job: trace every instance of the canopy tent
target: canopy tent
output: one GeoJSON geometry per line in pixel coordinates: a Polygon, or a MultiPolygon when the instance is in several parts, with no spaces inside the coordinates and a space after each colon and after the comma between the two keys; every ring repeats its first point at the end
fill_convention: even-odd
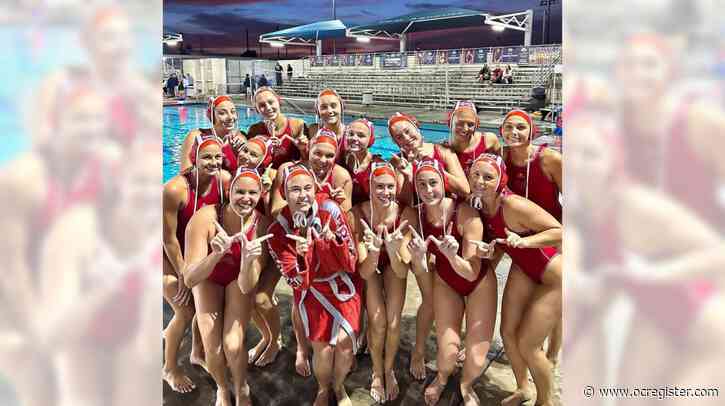
{"type": "Polygon", "coordinates": [[[458,8],[443,8],[443,9],[419,12],[382,20],[375,23],[356,26],[347,29],[345,34],[349,37],[400,40],[401,52],[405,51],[405,37],[407,33],[455,28],[475,27],[485,24],[504,27],[526,32],[525,45],[530,45],[530,38],[533,10],[497,16],[478,10],[458,8]]]}
{"type": "Polygon", "coordinates": [[[316,42],[325,39],[340,38],[345,37],[346,31],[346,26],[339,20],[328,20],[294,27],[260,35],[259,42],[269,43],[270,44],[315,46],[316,42]]]}

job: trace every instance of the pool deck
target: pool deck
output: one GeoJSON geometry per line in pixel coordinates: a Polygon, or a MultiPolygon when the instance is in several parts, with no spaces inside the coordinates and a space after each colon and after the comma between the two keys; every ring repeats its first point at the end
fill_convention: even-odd
{"type": "MultiPolygon", "coordinates": [[[[432,110],[407,106],[383,105],[366,105],[355,103],[345,103],[345,114],[366,117],[370,119],[387,119],[396,112],[404,112],[415,116],[421,123],[431,123],[447,125],[448,111],[432,110]]],[[[283,107],[285,111],[303,114],[315,114],[314,107],[314,99],[297,99],[283,98],[283,107]]],[[[482,111],[479,115],[482,128],[499,128],[504,115],[482,111]]],[[[204,99],[194,99],[185,101],[169,99],[164,99],[164,106],[173,106],[191,104],[205,104],[204,99]]],[[[536,124],[547,133],[555,128],[553,123],[535,120],[536,124]]],[[[235,102],[248,107],[253,108],[247,99],[239,96],[231,96],[235,102]]]]}

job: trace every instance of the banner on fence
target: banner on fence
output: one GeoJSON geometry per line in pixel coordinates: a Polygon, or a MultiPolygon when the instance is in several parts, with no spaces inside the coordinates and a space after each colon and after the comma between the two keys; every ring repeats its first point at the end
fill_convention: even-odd
{"type": "Polygon", "coordinates": [[[356,58],[356,65],[359,66],[373,66],[373,55],[371,54],[358,54],[356,58]]]}
{"type": "Polygon", "coordinates": [[[480,64],[482,64],[488,62],[487,59],[489,54],[488,49],[480,48],[475,50],[473,63],[480,64]]]}
{"type": "Polygon", "coordinates": [[[461,50],[455,49],[453,50],[449,50],[447,60],[448,64],[460,64],[461,62],[461,50]]]}
{"type": "Polygon", "coordinates": [[[384,69],[398,69],[402,68],[407,67],[407,58],[405,53],[388,53],[380,55],[380,66],[384,69]]]}

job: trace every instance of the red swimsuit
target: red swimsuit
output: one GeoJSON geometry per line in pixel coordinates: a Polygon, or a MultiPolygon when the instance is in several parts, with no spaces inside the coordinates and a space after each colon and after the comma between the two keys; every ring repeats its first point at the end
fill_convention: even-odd
{"type": "MultiPolygon", "coordinates": [[[[185,229],[194,213],[194,208],[196,196],[196,190],[192,187],[193,181],[193,171],[188,171],[181,174],[186,181],[188,190],[186,203],[182,209],[178,211],[177,220],[177,228],[176,233],[181,249],[182,254],[184,253],[185,239],[185,229]]],[[[210,190],[204,195],[198,196],[197,207],[197,211],[204,206],[218,204],[220,201],[220,193],[217,178],[212,178],[210,190]]]]}
{"type": "MultiPolygon", "coordinates": [[[[293,137],[290,119],[286,119],[286,123],[285,127],[281,133],[276,137],[282,139],[280,145],[273,148],[271,167],[276,169],[283,163],[296,161],[300,159],[300,152],[289,138],[283,136],[293,137]]],[[[270,137],[267,127],[263,123],[256,124],[262,127],[262,131],[258,134],[270,137]]]]}
{"type": "Polygon", "coordinates": [[[468,173],[471,165],[475,159],[485,153],[489,153],[496,154],[499,152],[492,148],[487,148],[486,143],[486,139],[485,134],[482,134],[480,139],[478,143],[472,151],[466,152],[455,152],[463,169],[465,173],[468,173]]]}
{"type": "Polygon", "coordinates": [[[514,193],[527,198],[541,207],[553,216],[560,222],[562,221],[562,207],[559,201],[559,191],[556,183],[548,179],[542,169],[541,164],[541,154],[546,145],[542,145],[535,150],[534,155],[526,166],[515,166],[508,156],[506,160],[507,172],[509,177],[508,184],[509,189],[514,193]],[[528,194],[527,191],[527,182],[528,184],[528,194]]]}
{"type": "MultiPolygon", "coordinates": [[[[390,264],[390,261],[387,252],[384,247],[381,247],[380,253],[378,257],[378,263],[377,267],[378,271],[382,272],[386,270],[390,264]]],[[[398,210],[398,214],[395,219],[393,227],[388,227],[388,232],[392,232],[400,226],[400,214],[405,208],[401,206],[398,210]]],[[[365,222],[372,230],[373,228],[366,219],[361,219],[361,221],[365,222]]]]}
{"type": "MultiPolygon", "coordinates": [[[[228,250],[215,266],[212,272],[207,279],[210,281],[222,286],[225,286],[237,279],[240,271],[241,259],[241,242],[234,241],[229,251],[228,250]]],[[[257,225],[261,214],[256,211],[251,215],[255,216],[253,221],[245,233],[246,238],[249,240],[253,239],[256,234],[257,225]]],[[[221,224],[222,220],[221,217],[224,209],[218,205],[217,209],[218,217],[217,221],[221,224]]]]}
{"type": "Polygon", "coordinates": [[[353,206],[366,201],[370,200],[370,177],[372,170],[372,162],[385,162],[379,155],[373,155],[372,159],[365,169],[356,173],[350,168],[346,166],[346,168],[351,175],[353,184],[352,197],[352,204],[353,206]]]}
{"type": "MultiPolygon", "coordinates": [[[[431,243],[428,248],[429,253],[435,255],[436,271],[441,278],[454,290],[462,296],[467,296],[473,292],[488,270],[488,260],[481,260],[481,268],[478,275],[474,281],[470,281],[458,274],[445,256],[441,253],[436,245],[431,243]]],[[[426,217],[425,207],[423,204],[419,210],[421,210],[422,228],[422,236],[425,240],[430,234],[438,239],[442,239],[444,232],[444,227],[436,227],[429,223],[426,217]]],[[[456,207],[451,217],[452,226],[452,235],[460,243],[459,252],[461,251],[463,238],[458,231],[456,223],[458,211],[456,207]]]]}
{"type": "MultiPolygon", "coordinates": [[[[511,258],[513,263],[517,265],[530,279],[537,283],[541,283],[543,275],[550,260],[558,254],[556,247],[534,248],[515,248],[502,244],[503,249],[511,258]]],[[[502,193],[502,203],[493,217],[488,219],[482,218],[486,227],[486,238],[489,242],[499,238],[508,238],[504,229],[508,227],[503,216],[503,199],[505,199],[512,193],[506,189],[502,193]]],[[[528,234],[520,234],[522,237],[528,234]]]]}

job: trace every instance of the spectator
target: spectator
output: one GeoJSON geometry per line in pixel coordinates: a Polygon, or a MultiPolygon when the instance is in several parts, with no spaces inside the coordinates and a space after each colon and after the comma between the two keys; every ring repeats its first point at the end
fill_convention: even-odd
{"type": "Polygon", "coordinates": [[[166,83],[167,95],[172,98],[175,98],[176,96],[177,87],[179,83],[176,73],[172,73],[168,79],[166,83]]]}
{"type": "Polygon", "coordinates": [[[194,80],[190,73],[187,73],[184,77],[184,87],[186,90],[186,97],[194,96],[194,80]]]}
{"type": "Polygon", "coordinates": [[[263,74],[262,74],[258,82],[258,86],[260,87],[269,86],[269,83],[265,75],[263,74]]]}
{"type": "Polygon", "coordinates": [[[482,83],[486,82],[491,80],[491,73],[489,68],[487,64],[484,63],[484,64],[478,73],[478,81],[482,83]]]}
{"type": "Polygon", "coordinates": [[[513,82],[513,71],[510,65],[507,65],[504,72],[503,77],[503,82],[507,84],[512,84],[513,82]]]}
{"type": "Polygon", "coordinates": [[[291,80],[293,75],[293,69],[291,65],[292,64],[288,64],[287,69],[287,74],[288,80],[291,80]]]}
{"type": "Polygon", "coordinates": [[[250,75],[248,74],[246,74],[243,84],[243,93],[246,95],[250,93],[251,83],[250,75]]]}
{"type": "Polygon", "coordinates": [[[283,82],[283,68],[278,62],[275,67],[275,73],[276,85],[278,86],[282,86],[283,82]]]}
{"type": "Polygon", "coordinates": [[[185,99],[186,92],[185,89],[186,89],[183,82],[184,82],[185,79],[183,75],[182,76],[182,80],[180,81],[179,82],[177,78],[178,84],[178,90],[177,94],[181,99],[185,99]]]}
{"type": "Polygon", "coordinates": [[[503,72],[500,66],[497,65],[493,71],[492,76],[492,83],[500,84],[503,83],[503,72]]]}

